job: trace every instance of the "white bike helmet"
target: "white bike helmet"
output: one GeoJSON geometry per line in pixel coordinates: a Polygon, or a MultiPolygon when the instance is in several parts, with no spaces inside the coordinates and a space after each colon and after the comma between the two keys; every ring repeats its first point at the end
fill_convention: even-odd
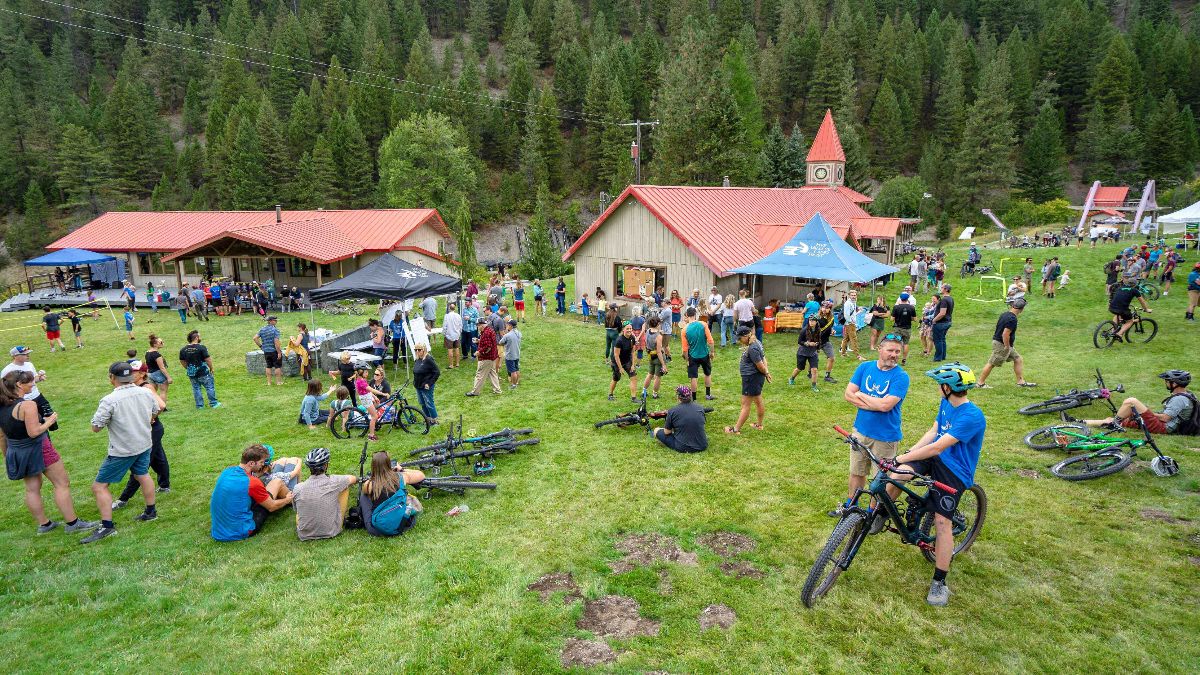
{"type": "Polygon", "coordinates": [[[1151,468],[1158,477],[1169,477],[1177,474],[1179,470],[1178,464],[1172,457],[1165,456],[1156,456],[1151,462],[1151,468]]]}

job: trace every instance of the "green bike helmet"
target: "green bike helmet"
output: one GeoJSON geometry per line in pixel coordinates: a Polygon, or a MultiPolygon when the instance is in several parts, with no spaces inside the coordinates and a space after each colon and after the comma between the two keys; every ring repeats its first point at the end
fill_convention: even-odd
{"type": "Polygon", "coordinates": [[[951,391],[960,393],[976,387],[976,376],[970,367],[958,362],[951,362],[926,371],[926,376],[932,378],[939,384],[944,384],[950,387],[951,391]]]}

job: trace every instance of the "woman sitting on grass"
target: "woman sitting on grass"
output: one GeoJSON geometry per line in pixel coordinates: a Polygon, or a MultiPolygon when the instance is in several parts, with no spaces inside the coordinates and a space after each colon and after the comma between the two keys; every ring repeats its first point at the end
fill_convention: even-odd
{"type": "Polygon", "coordinates": [[[334,384],[322,395],[321,390],[321,384],[319,380],[311,379],[307,382],[306,394],[303,399],[298,422],[307,425],[310,430],[316,429],[316,425],[325,423],[329,417],[329,411],[323,410],[321,404],[334,392],[338,385],[334,384]]]}
{"type": "Polygon", "coordinates": [[[386,451],[380,451],[373,454],[371,462],[371,476],[363,484],[358,503],[365,528],[371,536],[396,536],[402,534],[413,526],[422,507],[415,497],[409,494],[408,499],[415,506],[418,513],[402,522],[398,531],[393,534],[381,532],[373,526],[372,519],[375,508],[394,495],[405,486],[419,483],[425,479],[425,475],[420,470],[394,468],[390,457],[386,451]]]}

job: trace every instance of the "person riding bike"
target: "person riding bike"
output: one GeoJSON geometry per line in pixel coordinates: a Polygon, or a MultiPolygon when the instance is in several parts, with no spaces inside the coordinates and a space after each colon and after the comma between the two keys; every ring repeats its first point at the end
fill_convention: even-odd
{"type": "Polygon", "coordinates": [[[1118,424],[1125,428],[1137,428],[1138,424],[1134,417],[1139,416],[1147,431],[1153,434],[1172,434],[1193,435],[1200,434],[1200,404],[1194,394],[1187,390],[1191,380],[1191,372],[1175,369],[1159,373],[1158,377],[1164,380],[1168,395],[1163,401],[1163,412],[1156,413],[1135,397],[1126,398],[1118,410],[1115,416],[1103,419],[1081,420],[1087,426],[1102,427],[1118,424]]]}
{"type": "MultiPolygon", "coordinates": [[[[976,375],[967,365],[952,361],[924,373],[937,383],[943,396],[935,422],[907,452],[881,462],[881,469],[889,471],[892,479],[906,481],[912,478],[912,473],[896,473],[895,469],[928,476],[954,490],[953,494],[946,493],[936,484],[930,487],[926,500],[935,514],[935,570],[927,598],[929,605],[944,606],[948,604],[950,592],[945,583],[953,555],[954,545],[952,519],[956,512],[960,496],[972,486],[986,428],[986,418],[978,406],[968,400],[967,392],[976,385],[976,375]]],[[[879,532],[887,521],[880,511],[872,527],[872,532],[879,532]]],[[[893,499],[899,496],[899,489],[890,485],[886,488],[893,499]]]]}
{"type": "Polygon", "coordinates": [[[1138,277],[1136,273],[1131,275],[1128,269],[1123,276],[1121,283],[1113,289],[1108,308],[1113,315],[1113,323],[1120,326],[1114,337],[1116,341],[1123,341],[1125,332],[1134,324],[1134,318],[1130,308],[1132,301],[1136,298],[1146,313],[1152,313],[1140,290],[1138,277]]]}

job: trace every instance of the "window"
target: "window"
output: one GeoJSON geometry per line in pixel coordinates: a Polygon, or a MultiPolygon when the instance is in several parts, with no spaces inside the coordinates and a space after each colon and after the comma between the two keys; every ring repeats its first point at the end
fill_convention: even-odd
{"type": "MultiPolygon", "coordinates": [[[[614,265],[614,297],[625,297],[639,299],[649,299],[657,287],[666,287],[666,268],[661,268],[619,263],[614,265]]],[[[588,289],[580,289],[580,292],[589,292],[588,289]]]]}
{"type": "Polygon", "coordinates": [[[175,261],[165,262],[162,259],[164,254],[158,253],[137,253],[140,273],[145,276],[150,275],[175,275],[175,261]]]}
{"type": "Polygon", "coordinates": [[[864,253],[887,253],[887,240],[878,238],[864,238],[859,240],[859,243],[864,253]]]}
{"type": "Polygon", "coordinates": [[[316,264],[313,262],[294,257],[289,259],[289,274],[293,277],[316,277],[316,264]]]}
{"type": "Polygon", "coordinates": [[[220,276],[222,272],[220,258],[190,257],[182,260],[184,273],[189,275],[202,276],[220,276]]]}
{"type": "Polygon", "coordinates": [[[824,282],[820,279],[797,277],[792,277],[792,284],[795,286],[802,286],[810,288],[817,286],[821,286],[824,282]]]}
{"type": "Polygon", "coordinates": [[[287,260],[283,258],[274,258],[276,271],[280,273],[286,273],[287,269],[287,260]]]}

